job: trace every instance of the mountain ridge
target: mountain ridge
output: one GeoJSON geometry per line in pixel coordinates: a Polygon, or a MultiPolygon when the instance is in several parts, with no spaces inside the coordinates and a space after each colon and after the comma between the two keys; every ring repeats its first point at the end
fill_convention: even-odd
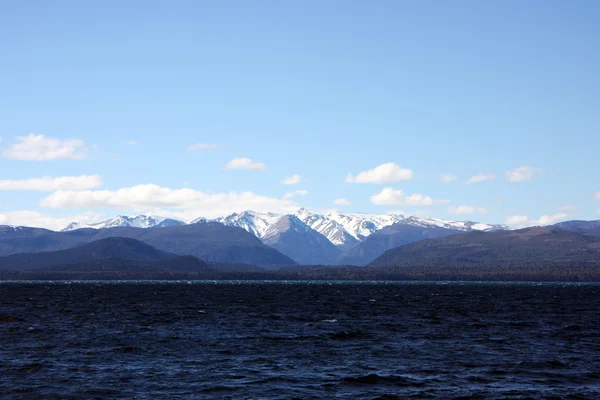
{"type": "Polygon", "coordinates": [[[199,217],[188,222],[164,217],[154,217],[141,214],[133,217],[123,216],[117,216],[102,222],[91,224],[84,224],[73,222],[61,231],[70,231],[83,228],[102,229],[110,227],[133,227],[148,228],[165,226],[165,224],[178,225],[214,222],[218,222],[224,225],[240,227],[251,233],[258,238],[262,238],[270,227],[281,217],[285,215],[293,215],[308,226],[320,233],[335,245],[342,247],[349,247],[363,240],[373,233],[387,226],[404,221],[408,224],[425,227],[442,227],[464,231],[477,230],[508,230],[509,226],[498,224],[486,224],[470,221],[451,221],[434,218],[425,218],[395,214],[346,213],[337,211],[321,214],[309,211],[305,208],[300,208],[296,212],[285,214],[247,210],[221,217],[210,219],[199,217]]]}
{"type": "Polygon", "coordinates": [[[209,262],[233,263],[275,266],[280,265],[295,265],[295,261],[266,245],[253,235],[241,228],[235,227],[229,227],[219,223],[209,222],[207,223],[164,227],[153,229],[125,227],[117,227],[101,229],[86,228],[63,232],[58,232],[40,228],[29,228],[0,226],[0,256],[18,253],[29,253],[47,251],[58,251],[80,246],[101,239],[115,236],[136,239],[160,250],[179,255],[192,255],[209,262]]]}
{"type": "Polygon", "coordinates": [[[386,267],[418,266],[423,267],[448,266],[493,266],[513,268],[552,265],[575,265],[591,263],[600,266],[600,237],[590,236],[551,226],[546,227],[533,227],[510,231],[486,232],[471,232],[424,240],[401,246],[388,250],[369,264],[369,266],[386,267]]]}
{"type": "Polygon", "coordinates": [[[301,264],[329,264],[334,262],[339,255],[340,250],[323,235],[305,224],[294,215],[285,215],[281,217],[267,230],[262,238],[262,242],[273,247],[282,253],[287,255],[296,261],[301,264]]]}
{"type": "Polygon", "coordinates": [[[120,237],[109,237],[64,250],[20,253],[0,257],[0,269],[38,269],[60,265],[87,263],[110,259],[116,259],[140,262],[150,262],[161,261],[178,257],[174,254],[159,250],[147,244],[135,239],[120,237]]]}

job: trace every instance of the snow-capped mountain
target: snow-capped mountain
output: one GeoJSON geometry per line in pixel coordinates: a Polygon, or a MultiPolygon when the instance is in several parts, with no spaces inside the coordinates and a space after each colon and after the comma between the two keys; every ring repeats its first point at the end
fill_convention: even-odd
{"type": "Polygon", "coordinates": [[[132,217],[120,216],[94,224],[71,223],[63,232],[81,228],[90,228],[99,229],[117,227],[157,228],[163,226],[217,222],[227,226],[242,228],[294,260],[304,264],[332,264],[341,263],[359,265],[364,264],[375,258],[391,247],[423,239],[476,230],[482,231],[507,230],[506,226],[485,224],[468,221],[449,221],[440,219],[411,216],[331,212],[326,214],[318,214],[302,208],[292,214],[282,214],[258,212],[249,210],[214,219],[198,218],[188,222],[165,218],[143,215],[132,217]]]}
{"type": "Polygon", "coordinates": [[[295,216],[287,214],[281,217],[269,227],[262,238],[263,243],[271,246],[301,264],[334,264],[341,251],[324,236],[308,226],[295,216]]]}
{"type": "Polygon", "coordinates": [[[242,228],[260,238],[264,236],[267,231],[282,215],[273,213],[262,213],[248,210],[240,213],[234,213],[228,216],[215,219],[211,221],[222,223],[227,226],[233,226],[242,228]]]}
{"type": "Polygon", "coordinates": [[[554,224],[553,226],[559,228],[568,230],[590,236],[600,236],[600,220],[591,221],[574,220],[570,221],[566,221],[554,224]]]}
{"type": "MultiPolygon", "coordinates": [[[[402,215],[387,215],[333,212],[325,214],[315,213],[303,208],[292,214],[303,223],[323,235],[334,245],[342,247],[349,247],[363,240],[371,234],[395,223],[402,223],[413,226],[426,227],[439,227],[464,231],[476,230],[481,231],[508,230],[506,225],[493,225],[467,221],[453,221],[431,218],[422,218],[414,216],[406,217],[402,215]]],[[[249,210],[214,219],[200,217],[189,222],[155,216],[140,215],[132,217],[124,216],[119,216],[100,222],[92,224],[73,222],[62,230],[67,231],[83,228],[101,229],[115,227],[130,227],[147,228],[209,222],[218,222],[228,226],[241,227],[259,238],[263,238],[270,227],[276,223],[283,215],[274,213],[264,213],[249,210]]]]}
{"type": "Polygon", "coordinates": [[[433,218],[422,218],[411,216],[399,221],[408,225],[426,227],[434,227],[434,226],[448,229],[452,229],[462,231],[490,231],[509,230],[508,225],[492,224],[487,224],[470,221],[452,221],[433,218]]]}
{"type": "Polygon", "coordinates": [[[7,234],[5,233],[10,233],[23,230],[23,229],[27,229],[26,227],[9,225],[0,225],[0,233],[7,234]]]}
{"type": "Polygon", "coordinates": [[[470,221],[450,221],[432,218],[422,218],[414,216],[407,217],[398,214],[390,215],[385,215],[354,213],[346,213],[334,212],[326,214],[316,214],[303,208],[294,213],[298,218],[309,226],[325,236],[333,243],[338,246],[350,246],[365,239],[373,233],[385,227],[398,223],[403,223],[407,225],[422,227],[438,227],[463,231],[475,230],[482,231],[509,230],[508,226],[484,224],[470,221]]]}
{"type": "Polygon", "coordinates": [[[384,215],[370,214],[333,212],[325,215],[327,219],[334,221],[341,225],[349,234],[357,240],[361,241],[376,231],[404,219],[404,216],[400,215],[384,215]]]}
{"type": "Polygon", "coordinates": [[[294,213],[296,217],[310,227],[323,235],[332,243],[337,246],[344,247],[349,247],[355,244],[359,241],[356,237],[349,233],[343,225],[336,221],[328,218],[324,215],[313,213],[303,208],[294,213]]]}
{"type": "Polygon", "coordinates": [[[69,231],[77,229],[85,228],[100,229],[118,227],[131,227],[144,228],[159,227],[183,225],[186,223],[185,222],[173,219],[155,216],[138,215],[134,217],[122,216],[117,216],[108,220],[92,224],[88,224],[76,222],[72,222],[65,228],[61,231],[69,231]]]}

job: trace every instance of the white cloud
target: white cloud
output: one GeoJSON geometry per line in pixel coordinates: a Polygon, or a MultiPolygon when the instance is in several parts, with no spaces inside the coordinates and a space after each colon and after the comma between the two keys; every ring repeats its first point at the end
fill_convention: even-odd
{"type": "Polygon", "coordinates": [[[450,174],[442,174],[440,177],[440,181],[444,183],[447,183],[455,180],[458,178],[454,175],[450,174]]]}
{"type": "Polygon", "coordinates": [[[0,225],[4,225],[27,226],[44,228],[54,230],[59,230],[64,228],[70,223],[76,221],[86,223],[91,223],[98,222],[103,216],[104,214],[88,212],[84,214],[55,216],[43,213],[33,210],[17,210],[0,213],[0,225]]]}
{"type": "Polygon", "coordinates": [[[75,159],[77,160],[84,159],[86,155],[86,150],[83,140],[75,139],[62,140],[54,138],[47,138],[42,134],[37,135],[33,134],[28,134],[30,135],[17,137],[17,143],[8,148],[4,153],[4,157],[9,159],[22,160],[48,161],[62,159],[75,159]]]}
{"type": "Polygon", "coordinates": [[[249,158],[235,158],[225,165],[224,169],[230,170],[237,169],[251,170],[260,171],[267,171],[268,169],[264,163],[260,162],[256,162],[249,158]]]}
{"type": "Polygon", "coordinates": [[[308,191],[306,190],[297,190],[295,191],[289,192],[285,194],[283,198],[286,199],[290,199],[296,196],[304,196],[308,195],[308,191]]]}
{"type": "Polygon", "coordinates": [[[576,207],[571,205],[559,205],[561,206],[557,206],[556,209],[562,211],[571,211],[576,210],[576,207]]]}
{"type": "Polygon", "coordinates": [[[302,181],[302,177],[298,174],[295,174],[288,177],[286,177],[280,182],[283,184],[288,185],[292,185],[300,183],[302,181]]]}
{"type": "Polygon", "coordinates": [[[594,199],[599,200],[600,200],[600,190],[599,190],[595,193],[594,198],[594,199]]]}
{"type": "Polygon", "coordinates": [[[46,177],[38,178],[34,178],[18,180],[0,180],[0,190],[27,190],[44,191],[67,190],[80,190],[91,189],[99,187],[102,185],[102,178],[98,175],[83,175],[79,176],[46,177]]]}
{"type": "Polygon", "coordinates": [[[429,196],[418,194],[406,195],[403,190],[397,189],[397,190],[390,187],[386,187],[370,198],[372,203],[378,205],[399,205],[422,206],[429,206],[431,205],[448,203],[448,200],[435,200],[429,196]]]}
{"type": "Polygon", "coordinates": [[[410,215],[403,210],[395,209],[393,210],[388,210],[387,209],[386,214],[391,215],[410,215]]]}
{"type": "Polygon", "coordinates": [[[522,215],[509,216],[505,221],[505,224],[517,228],[532,226],[541,226],[550,225],[555,223],[566,218],[569,215],[565,213],[556,213],[558,214],[547,215],[543,215],[537,219],[533,219],[528,216],[522,215]]]}
{"type": "Polygon", "coordinates": [[[188,146],[187,145],[187,150],[193,151],[202,150],[214,150],[219,148],[222,147],[221,145],[212,143],[195,143],[188,146]]]}
{"type": "Polygon", "coordinates": [[[126,145],[137,145],[138,143],[137,141],[133,140],[129,139],[131,140],[125,140],[123,143],[126,145]]]}
{"type": "Polygon", "coordinates": [[[478,174],[473,176],[466,180],[466,183],[469,184],[477,183],[488,180],[492,180],[496,178],[494,174],[488,174],[480,173],[478,174]]]}
{"type": "Polygon", "coordinates": [[[350,205],[351,203],[350,201],[344,198],[338,198],[333,201],[333,204],[337,205],[346,206],[350,205]]]}
{"type": "Polygon", "coordinates": [[[507,225],[517,227],[526,226],[530,220],[530,216],[520,215],[513,215],[515,216],[510,216],[505,219],[504,223],[507,225]]]}
{"type": "Polygon", "coordinates": [[[537,220],[534,222],[538,225],[548,225],[553,224],[564,219],[569,215],[565,213],[557,213],[559,214],[547,215],[543,215],[537,220]]]}
{"type": "Polygon", "coordinates": [[[268,212],[287,213],[295,211],[300,207],[288,198],[276,198],[259,195],[251,192],[236,192],[209,194],[189,188],[174,189],[162,187],[154,184],[144,184],[113,190],[95,190],[77,191],[67,190],[57,191],[42,199],[39,204],[43,207],[54,208],[97,209],[109,208],[139,212],[154,212],[158,214],[165,214],[165,209],[173,209],[182,210],[183,212],[176,214],[179,218],[190,219],[200,216],[211,218],[225,215],[250,209],[261,212],[268,212]]]}
{"type": "Polygon", "coordinates": [[[533,176],[544,171],[540,168],[536,168],[529,166],[521,166],[514,169],[506,172],[506,176],[507,180],[511,182],[515,182],[531,180],[533,176]]]}
{"type": "Polygon", "coordinates": [[[367,183],[380,184],[388,182],[393,182],[409,180],[413,179],[413,170],[402,168],[395,163],[384,163],[370,170],[360,172],[356,177],[351,174],[347,174],[346,183],[367,183]]]}
{"type": "Polygon", "coordinates": [[[477,207],[462,205],[455,207],[449,207],[448,210],[449,213],[458,215],[477,214],[485,214],[489,212],[490,211],[486,208],[482,207],[477,207]]]}

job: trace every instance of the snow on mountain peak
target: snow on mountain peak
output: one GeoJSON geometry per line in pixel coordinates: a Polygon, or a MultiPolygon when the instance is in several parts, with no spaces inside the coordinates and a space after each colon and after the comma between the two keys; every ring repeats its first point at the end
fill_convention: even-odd
{"type": "Polygon", "coordinates": [[[289,214],[281,216],[272,224],[269,227],[265,232],[262,238],[265,239],[276,235],[287,230],[293,230],[297,232],[304,233],[309,231],[310,229],[307,225],[300,220],[297,216],[289,214]]]}
{"type": "MultiPolygon", "coordinates": [[[[294,213],[285,215],[268,212],[260,212],[249,210],[210,220],[202,217],[193,220],[189,223],[219,222],[227,226],[233,226],[242,228],[259,238],[264,238],[272,228],[277,231],[290,228],[281,224],[288,224],[298,231],[310,228],[320,233],[336,246],[349,247],[361,241],[375,232],[385,227],[398,223],[423,227],[439,227],[465,231],[478,230],[482,231],[505,230],[509,228],[503,225],[491,225],[468,221],[450,221],[434,218],[425,218],[414,216],[405,216],[398,214],[380,214],[346,213],[335,211],[324,214],[316,213],[304,208],[300,208],[294,213]]],[[[68,225],[63,231],[68,231],[83,228],[101,229],[115,227],[132,227],[145,228],[181,225],[187,223],[182,221],[163,217],[146,215],[132,216],[118,216],[99,223],[89,224],[74,222],[68,225]]]]}
{"type": "Polygon", "coordinates": [[[238,213],[233,213],[228,216],[215,219],[214,221],[221,223],[227,226],[233,226],[240,227],[255,235],[256,237],[261,238],[263,237],[269,227],[279,219],[281,215],[273,213],[262,213],[249,210],[238,213]]]}
{"type": "Polygon", "coordinates": [[[336,211],[326,214],[325,217],[339,223],[351,236],[360,241],[367,237],[374,232],[385,227],[405,219],[402,215],[384,215],[372,214],[350,213],[341,213],[336,211]]]}
{"type": "Polygon", "coordinates": [[[104,221],[90,224],[75,222],[71,223],[61,231],[69,231],[77,229],[85,228],[100,229],[116,227],[129,227],[146,228],[162,226],[182,225],[185,222],[177,220],[159,216],[139,215],[132,217],[120,215],[104,221]]]}

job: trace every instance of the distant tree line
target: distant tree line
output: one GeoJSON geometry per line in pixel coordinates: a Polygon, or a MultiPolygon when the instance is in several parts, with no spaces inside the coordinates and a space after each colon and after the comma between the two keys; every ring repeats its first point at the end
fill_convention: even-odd
{"type": "Polygon", "coordinates": [[[316,266],[290,267],[272,271],[224,271],[212,270],[192,272],[147,271],[100,271],[96,272],[82,271],[73,272],[65,271],[0,271],[0,280],[369,280],[410,281],[420,280],[429,281],[533,281],[600,282],[600,267],[596,265],[565,266],[557,265],[531,266],[526,267],[512,266],[507,267],[487,266],[436,266],[386,267],[316,266]]]}

